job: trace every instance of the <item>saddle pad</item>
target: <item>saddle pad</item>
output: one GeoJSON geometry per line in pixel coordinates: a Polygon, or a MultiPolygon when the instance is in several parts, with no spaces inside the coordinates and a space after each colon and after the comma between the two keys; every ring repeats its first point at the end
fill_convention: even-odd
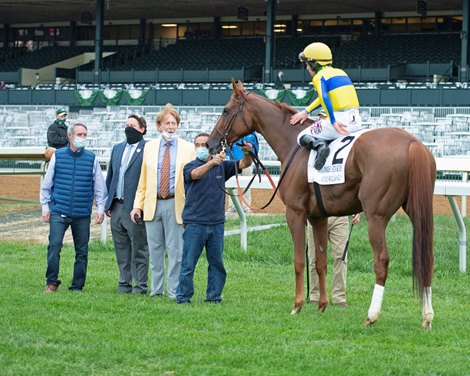
{"type": "Polygon", "coordinates": [[[354,143],[362,134],[370,130],[371,129],[364,129],[346,136],[343,136],[336,139],[329,144],[330,153],[323,168],[319,171],[314,168],[314,163],[316,154],[316,150],[311,150],[308,161],[307,171],[308,173],[308,182],[311,183],[316,182],[321,185],[327,185],[340,184],[345,182],[345,165],[347,158],[354,143]]]}

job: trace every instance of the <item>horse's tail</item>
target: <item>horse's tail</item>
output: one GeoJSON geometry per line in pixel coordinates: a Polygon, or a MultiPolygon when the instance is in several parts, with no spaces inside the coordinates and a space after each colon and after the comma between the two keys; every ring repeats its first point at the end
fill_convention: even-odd
{"type": "Polygon", "coordinates": [[[413,141],[410,145],[408,153],[409,164],[408,187],[408,195],[405,209],[411,220],[413,227],[413,249],[412,254],[413,284],[413,289],[417,292],[419,296],[423,295],[424,287],[431,287],[434,260],[433,251],[433,195],[435,180],[436,170],[434,157],[424,145],[418,141],[413,141]]]}

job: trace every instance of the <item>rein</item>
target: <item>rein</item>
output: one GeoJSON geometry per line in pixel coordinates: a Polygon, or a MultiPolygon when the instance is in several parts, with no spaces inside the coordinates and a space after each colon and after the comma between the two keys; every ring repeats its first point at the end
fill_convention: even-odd
{"type": "Polygon", "coordinates": [[[255,161],[256,171],[246,188],[243,191],[240,186],[238,178],[238,174],[236,174],[236,179],[237,185],[238,195],[246,206],[255,211],[262,210],[269,206],[272,202],[277,193],[278,197],[279,195],[278,191],[280,185],[284,178],[295,156],[300,149],[300,145],[297,145],[297,147],[291,155],[287,163],[286,167],[283,171],[279,178],[278,185],[276,186],[269,172],[259,159],[258,156],[251,152],[253,159],[255,155],[257,163],[255,161]],[[261,207],[254,207],[249,204],[246,200],[243,195],[249,188],[257,175],[258,175],[261,182],[261,178],[260,167],[264,173],[267,177],[274,191],[270,199],[266,204],[261,207]],[[259,166],[256,165],[258,162],[259,166]]]}
{"type": "MultiPolygon", "coordinates": [[[[270,205],[278,192],[279,187],[285,176],[295,156],[300,149],[300,145],[297,145],[296,149],[292,153],[287,163],[285,168],[280,176],[277,187],[275,184],[269,172],[258,157],[257,150],[254,151],[257,153],[249,152],[255,165],[255,173],[250,181],[244,190],[240,187],[238,177],[238,170],[236,167],[236,178],[238,195],[246,206],[255,211],[264,209],[270,205]],[[269,201],[263,207],[257,208],[250,205],[246,200],[243,195],[250,187],[257,175],[259,176],[259,181],[261,181],[261,174],[260,170],[262,170],[267,177],[274,191],[269,201]]],[[[236,110],[231,112],[232,115],[226,128],[225,129],[225,133],[221,141],[222,148],[224,148],[228,145],[227,138],[233,126],[235,119],[240,113],[242,122],[247,129],[250,130],[242,111],[244,103],[244,100],[236,100],[238,105],[236,110]]],[[[223,189],[226,194],[230,194],[224,189],[223,189]]]]}

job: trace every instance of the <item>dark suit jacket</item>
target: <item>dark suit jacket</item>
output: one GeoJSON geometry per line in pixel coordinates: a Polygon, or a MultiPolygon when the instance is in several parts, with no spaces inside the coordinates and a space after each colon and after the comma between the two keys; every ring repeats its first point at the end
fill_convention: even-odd
{"type": "MultiPolygon", "coordinates": [[[[143,152],[146,141],[143,138],[138,144],[128,164],[124,177],[124,209],[129,212],[133,209],[134,200],[136,191],[140,176],[143,157],[143,152]]],[[[108,190],[108,198],[105,206],[105,210],[112,210],[112,206],[118,183],[120,167],[123,153],[128,142],[122,142],[114,146],[112,151],[106,179],[106,186],[108,190]]]]}

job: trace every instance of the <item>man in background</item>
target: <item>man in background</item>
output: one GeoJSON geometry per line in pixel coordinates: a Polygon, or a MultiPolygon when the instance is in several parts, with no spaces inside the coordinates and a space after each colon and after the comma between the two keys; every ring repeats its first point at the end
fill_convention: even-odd
{"type": "MultiPolygon", "coordinates": [[[[256,132],[252,132],[252,133],[242,138],[233,144],[228,154],[230,160],[239,161],[243,159],[245,155],[249,151],[244,151],[243,148],[244,142],[252,145],[251,152],[255,154],[259,154],[259,145],[258,138],[256,132]]],[[[249,188],[243,195],[244,201],[240,198],[242,207],[245,213],[250,213],[251,211],[250,207],[247,205],[251,205],[251,191],[249,188]]],[[[251,167],[238,171],[242,176],[253,176],[253,171],[251,167]]],[[[235,212],[236,210],[231,197],[229,200],[228,212],[235,212]]],[[[239,199],[237,196],[235,199],[239,199]]]]}
{"type": "Polygon", "coordinates": [[[47,134],[47,138],[48,146],[57,149],[59,149],[67,146],[69,142],[68,138],[66,122],[67,115],[67,111],[63,108],[59,108],[56,112],[56,118],[54,122],[48,127],[47,134]]]}
{"type": "MultiPolygon", "coordinates": [[[[328,240],[330,244],[333,261],[332,297],[332,303],[341,307],[347,307],[346,294],[346,286],[347,260],[342,260],[344,250],[348,240],[349,232],[349,221],[346,215],[341,217],[329,217],[327,226],[328,232],[328,240]]],[[[316,251],[314,242],[312,226],[308,222],[308,246],[310,261],[309,265],[310,269],[312,285],[310,292],[310,304],[318,304],[320,293],[318,275],[316,271],[315,254],[316,251]]],[[[360,214],[355,214],[352,218],[352,223],[357,224],[360,220],[360,214]]]]}

